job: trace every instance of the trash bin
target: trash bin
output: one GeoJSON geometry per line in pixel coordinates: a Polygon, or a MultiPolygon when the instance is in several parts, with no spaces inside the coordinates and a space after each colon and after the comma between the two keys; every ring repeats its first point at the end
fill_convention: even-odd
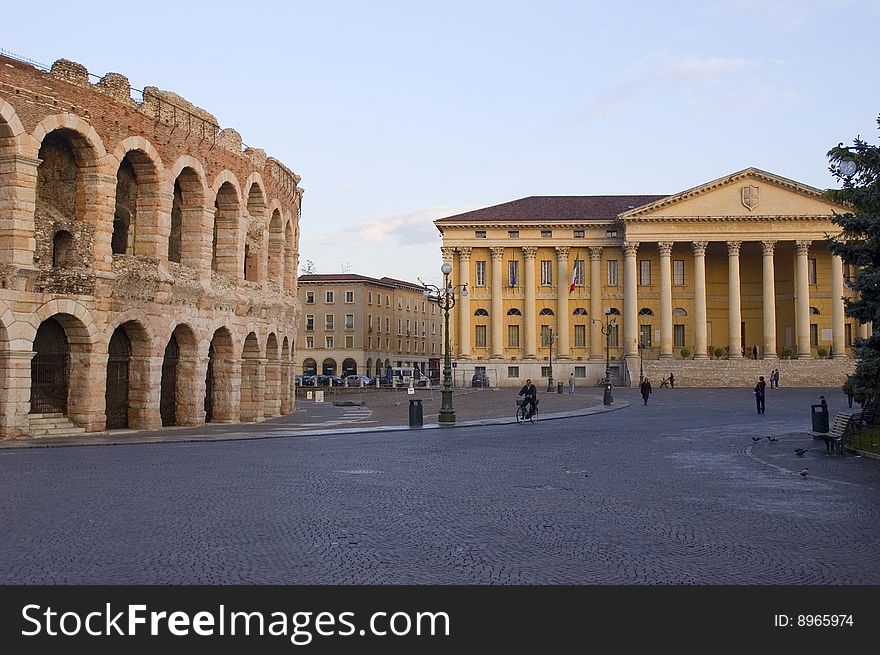
{"type": "Polygon", "coordinates": [[[812,431],[819,433],[829,433],[829,414],[823,410],[822,405],[816,404],[811,405],[812,413],[812,431]]]}
{"type": "Polygon", "coordinates": [[[558,382],[557,387],[557,392],[558,394],[562,394],[563,392],[563,384],[562,382],[558,382]]]}
{"type": "Polygon", "coordinates": [[[423,416],[422,399],[409,399],[409,427],[423,427],[423,416]]]}

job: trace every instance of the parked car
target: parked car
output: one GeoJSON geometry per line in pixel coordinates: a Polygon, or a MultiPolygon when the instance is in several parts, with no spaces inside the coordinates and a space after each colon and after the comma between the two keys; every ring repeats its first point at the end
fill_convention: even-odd
{"type": "Polygon", "coordinates": [[[334,386],[334,387],[342,385],[343,380],[340,376],[332,375],[318,375],[315,382],[316,386],[334,386]]]}
{"type": "Polygon", "coordinates": [[[353,374],[345,377],[342,382],[346,383],[350,387],[370,386],[371,380],[370,376],[353,374]]]}
{"type": "Polygon", "coordinates": [[[315,380],[317,376],[313,375],[296,375],[295,378],[295,384],[298,386],[315,386],[315,380]]]}

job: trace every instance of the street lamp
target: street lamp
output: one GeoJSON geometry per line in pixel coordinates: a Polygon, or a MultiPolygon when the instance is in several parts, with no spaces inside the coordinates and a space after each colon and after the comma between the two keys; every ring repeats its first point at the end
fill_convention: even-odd
{"type": "Polygon", "coordinates": [[[611,320],[611,307],[606,307],[604,311],[605,319],[604,325],[596,319],[592,319],[592,322],[599,324],[601,332],[605,337],[606,363],[603,398],[603,405],[608,406],[613,403],[613,398],[610,371],[610,336],[613,328],[616,324],[611,320]]]}
{"type": "Polygon", "coordinates": [[[468,296],[467,283],[451,285],[449,281],[449,276],[452,271],[452,266],[447,262],[441,266],[441,271],[444,276],[444,283],[442,289],[434,285],[427,284],[419,280],[424,288],[423,294],[429,302],[437,303],[444,315],[444,358],[442,398],[438,420],[441,425],[452,425],[456,421],[452,398],[453,390],[452,386],[451,353],[449,334],[449,312],[455,306],[457,292],[463,297],[468,296]]]}
{"type": "Polygon", "coordinates": [[[549,347],[549,365],[548,386],[547,391],[552,393],[553,389],[553,381],[552,358],[553,340],[559,337],[554,337],[553,333],[552,326],[548,326],[548,337],[547,339],[549,347]]]}

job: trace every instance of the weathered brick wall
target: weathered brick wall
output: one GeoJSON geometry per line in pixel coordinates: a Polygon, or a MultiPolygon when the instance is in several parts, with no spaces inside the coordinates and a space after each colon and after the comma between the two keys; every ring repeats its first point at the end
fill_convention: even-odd
{"type": "MultiPolygon", "coordinates": [[[[662,379],[674,373],[676,387],[753,387],[761,375],[769,384],[769,374],[774,369],[778,369],[780,374],[780,386],[808,387],[841,386],[856,365],[853,359],[819,359],[799,360],[795,359],[755,360],[748,359],[736,360],[675,360],[645,360],[643,364],[644,372],[656,388],[662,379]]],[[[639,378],[638,360],[635,360],[635,370],[631,372],[631,377],[636,384],[639,378]]]]}

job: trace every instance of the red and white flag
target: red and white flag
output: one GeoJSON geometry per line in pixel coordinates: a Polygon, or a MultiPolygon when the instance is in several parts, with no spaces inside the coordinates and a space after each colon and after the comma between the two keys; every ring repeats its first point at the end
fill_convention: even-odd
{"type": "Polygon", "coordinates": [[[575,288],[578,275],[578,261],[577,258],[574,264],[572,275],[569,292],[572,293],[575,288]]]}

